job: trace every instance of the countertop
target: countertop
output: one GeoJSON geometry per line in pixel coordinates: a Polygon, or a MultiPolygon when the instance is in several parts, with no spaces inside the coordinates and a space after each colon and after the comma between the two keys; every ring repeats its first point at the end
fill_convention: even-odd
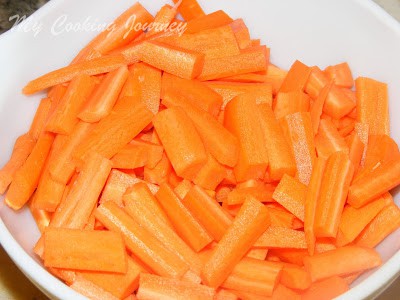
{"type": "MultiPolygon", "coordinates": [[[[30,282],[18,269],[8,257],[0,245],[0,300],[47,300],[47,297],[34,287],[30,282]]],[[[22,15],[29,14],[33,12],[46,2],[46,0],[26,0],[22,1],[14,0],[0,0],[0,33],[5,31],[13,24],[7,20],[12,15],[18,14],[22,15]]],[[[380,5],[399,21],[400,21],[400,0],[374,0],[380,5]]],[[[378,300],[393,300],[400,299],[400,277],[393,285],[379,297],[378,300]]]]}

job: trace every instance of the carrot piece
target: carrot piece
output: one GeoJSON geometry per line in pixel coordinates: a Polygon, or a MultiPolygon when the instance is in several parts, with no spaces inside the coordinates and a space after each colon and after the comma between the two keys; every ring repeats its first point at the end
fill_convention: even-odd
{"type": "Polygon", "coordinates": [[[307,190],[306,186],[296,179],[286,174],[282,178],[275,190],[273,194],[272,198],[284,207],[294,215],[301,220],[304,221],[304,209],[305,201],[307,190]]]}
{"type": "Polygon", "coordinates": [[[354,167],[354,174],[357,174],[359,167],[360,167],[364,151],[364,144],[356,133],[355,133],[346,138],[346,139],[349,149],[349,157],[354,167]]]}
{"type": "Polygon", "coordinates": [[[217,162],[213,156],[209,154],[206,164],[202,167],[193,180],[194,183],[206,189],[211,190],[215,190],[217,186],[221,183],[226,175],[226,170],[224,166],[217,162]]]}
{"type": "Polygon", "coordinates": [[[5,203],[14,210],[19,210],[28,202],[35,190],[38,184],[45,162],[54,140],[54,134],[44,132],[39,138],[25,162],[21,166],[15,173],[5,198],[5,203]]]}
{"type": "Polygon", "coordinates": [[[46,130],[52,132],[62,134],[70,134],[75,126],[78,122],[78,115],[81,108],[87,98],[95,87],[95,79],[87,75],[79,75],[72,80],[66,92],[61,100],[57,106],[55,111],[50,118],[46,126],[46,130]]]}
{"type": "Polygon", "coordinates": [[[248,93],[252,93],[254,96],[257,95],[257,103],[268,103],[272,108],[272,86],[268,83],[241,83],[233,82],[213,81],[209,81],[205,83],[223,97],[223,102],[222,109],[225,109],[226,106],[232,99],[241,94],[248,93]]]}
{"type": "Polygon", "coordinates": [[[201,168],[205,165],[207,158],[203,143],[192,122],[183,109],[174,107],[176,108],[170,108],[159,113],[156,116],[153,120],[154,127],[178,176],[189,179],[193,179],[201,168]]]}
{"type": "Polygon", "coordinates": [[[29,208],[32,215],[35,221],[40,232],[43,233],[46,228],[49,224],[53,214],[47,211],[35,208],[34,204],[35,200],[35,195],[37,194],[32,195],[32,199],[29,203],[29,208]]]}
{"type": "Polygon", "coordinates": [[[139,184],[134,185],[124,196],[123,199],[127,213],[142,227],[150,233],[152,234],[168,248],[176,254],[180,260],[186,263],[194,273],[199,275],[201,270],[202,264],[196,254],[173,230],[165,214],[150,191],[145,184],[139,184]]]}
{"type": "Polygon", "coordinates": [[[278,227],[283,227],[293,229],[294,219],[295,221],[295,216],[289,212],[283,209],[275,207],[271,207],[267,205],[270,215],[271,222],[271,226],[278,227]]]}
{"type": "Polygon", "coordinates": [[[272,196],[275,189],[274,185],[265,184],[261,183],[260,185],[254,186],[242,187],[238,186],[228,193],[225,203],[230,206],[235,205],[239,205],[245,202],[248,197],[252,197],[261,202],[273,202],[272,196]]]}
{"type": "Polygon", "coordinates": [[[136,256],[158,274],[166,277],[179,278],[188,270],[187,264],[180,260],[176,254],[165,248],[165,246],[156,238],[130,217],[125,211],[112,201],[100,204],[95,213],[96,218],[110,230],[119,232],[123,235],[126,247],[136,256]]]}
{"type": "Polygon", "coordinates": [[[119,68],[127,64],[126,58],[122,55],[113,55],[111,56],[106,56],[68,66],[51,72],[44,75],[36,79],[29,82],[23,89],[23,93],[27,95],[33,94],[40,91],[50,87],[70,81],[79,75],[96,75],[109,72],[119,68]]]}
{"type": "Polygon", "coordinates": [[[283,92],[283,93],[287,92],[298,91],[303,91],[307,82],[311,72],[311,68],[307,66],[301,62],[297,60],[296,60],[291,67],[280,88],[279,92],[283,92]]]}
{"type": "Polygon", "coordinates": [[[226,289],[218,289],[215,296],[214,295],[214,300],[237,300],[239,299],[235,294],[230,291],[226,289]]]}
{"type": "Polygon", "coordinates": [[[281,125],[284,131],[285,136],[289,141],[295,158],[297,169],[297,176],[301,183],[308,185],[310,179],[315,158],[316,158],[314,141],[314,137],[310,114],[307,112],[301,112],[293,114],[287,116],[281,121],[281,125]]]}
{"type": "Polygon", "coordinates": [[[168,184],[161,184],[159,190],[155,195],[159,203],[163,208],[174,227],[179,236],[197,252],[202,249],[210,243],[211,243],[212,239],[208,232],[204,228],[193,216],[174,192],[168,184]]]}
{"type": "Polygon", "coordinates": [[[222,287],[227,289],[243,291],[244,292],[252,293],[263,296],[271,296],[278,282],[282,268],[279,264],[248,258],[244,258],[239,262],[238,262],[226,280],[222,283],[222,287]]]}
{"type": "Polygon", "coordinates": [[[94,151],[107,158],[110,158],[114,155],[127,144],[150,123],[152,117],[152,113],[146,109],[145,105],[140,100],[138,97],[127,98],[122,99],[120,103],[116,105],[112,113],[95,125],[91,131],[91,135],[81,142],[74,150],[73,157],[82,161],[89,151],[94,151]]]}
{"type": "Polygon", "coordinates": [[[15,142],[10,159],[2,168],[0,171],[0,194],[4,194],[9,186],[12,182],[15,176],[18,171],[24,164],[32,151],[35,147],[36,141],[28,132],[18,137],[15,142]]]}
{"type": "Polygon", "coordinates": [[[268,63],[268,49],[264,47],[260,47],[253,50],[250,50],[237,55],[223,57],[211,59],[209,58],[205,59],[203,68],[201,73],[198,78],[198,79],[203,81],[210,80],[248,73],[262,71],[266,71],[268,63]]]}
{"type": "Polygon", "coordinates": [[[164,73],[162,79],[162,93],[161,98],[164,99],[164,96],[176,92],[183,95],[191,104],[210,113],[213,116],[217,116],[220,111],[222,104],[222,96],[216,92],[200,81],[183,79],[167,73],[164,73]]]}
{"type": "Polygon", "coordinates": [[[388,206],[382,209],[377,215],[355,240],[355,244],[359,246],[372,248],[379,244],[383,240],[390,234],[394,231],[400,227],[400,210],[397,206],[393,203],[388,206]]]}
{"type": "Polygon", "coordinates": [[[400,184],[400,156],[398,156],[393,159],[380,165],[369,173],[353,182],[349,190],[348,203],[354,207],[358,208],[370,202],[374,199],[395,187],[400,184]]]}
{"type": "Polygon", "coordinates": [[[338,131],[332,122],[323,118],[320,122],[318,133],[315,137],[315,143],[318,156],[324,159],[328,159],[333,153],[338,152],[343,152],[349,155],[349,148],[344,138],[340,135],[338,131]]]}
{"type": "Polygon", "coordinates": [[[149,167],[145,166],[144,169],[144,180],[153,184],[160,185],[161,183],[165,183],[169,181],[170,174],[173,172],[171,164],[167,156],[164,151],[161,159],[152,170],[149,167]]]}
{"type": "Polygon", "coordinates": [[[314,228],[316,216],[317,205],[320,198],[322,179],[324,174],[326,162],[321,158],[317,158],[314,165],[309,185],[307,191],[305,201],[304,227],[305,236],[307,244],[309,254],[313,256],[315,249],[316,238],[314,228]]]}
{"type": "Polygon", "coordinates": [[[217,245],[210,258],[205,265],[203,269],[202,276],[203,281],[208,285],[212,287],[220,286],[226,279],[234,268],[234,267],[247,252],[264,231],[268,228],[270,221],[268,215],[268,210],[259,201],[249,198],[251,199],[246,200],[232,224],[228,229],[225,234],[217,245]]]}
{"type": "Polygon", "coordinates": [[[237,55],[240,55],[240,50],[236,40],[235,34],[231,26],[223,26],[217,28],[206,30],[193,34],[173,35],[160,38],[159,41],[176,47],[192,51],[203,53],[206,59],[214,59],[237,55]]]}
{"type": "Polygon", "coordinates": [[[40,102],[31,125],[29,131],[30,136],[36,140],[38,139],[40,135],[43,131],[49,118],[51,109],[53,104],[51,98],[45,98],[40,101],[40,102]]]}
{"type": "Polygon", "coordinates": [[[193,187],[193,185],[191,181],[185,179],[179,183],[174,189],[174,193],[181,199],[185,199],[184,198],[192,187],[193,187]]]}
{"type": "Polygon", "coordinates": [[[329,94],[332,87],[332,82],[328,84],[321,90],[313,104],[311,105],[310,112],[313,129],[315,136],[318,132],[318,131],[320,124],[321,117],[323,110],[324,105],[328,95],[329,94]]]}
{"type": "Polygon", "coordinates": [[[261,236],[255,243],[253,247],[262,248],[284,248],[299,249],[303,249],[307,248],[304,232],[282,227],[274,227],[270,226],[261,236]]]}
{"type": "Polygon", "coordinates": [[[209,287],[202,285],[180,280],[161,277],[149,274],[141,274],[140,279],[139,289],[137,293],[138,300],[153,299],[168,299],[185,300],[189,299],[198,300],[213,300],[215,295],[215,290],[209,287]]]}
{"type": "Polygon", "coordinates": [[[330,300],[335,298],[348,291],[349,287],[345,280],[338,276],[334,276],[312,284],[310,288],[301,295],[301,300],[330,300]]]}
{"type": "Polygon", "coordinates": [[[349,274],[374,268],[381,265],[381,259],[379,255],[375,250],[357,246],[345,246],[331,251],[304,258],[304,264],[306,269],[309,273],[313,282],[335,276],[340,276],[349,274]]]}
{"type": "Polygon", "coordinates": [[[229,214],[225,212],[217,202],[206,193],[203,189],[198,186],[193,186],[186,195],[183,200],[184,205],[190,212],[204,227],[211,235],[216,241],[220,241],[223,236],[231,224],[233,219],[229,214]]]}
{"type": "Polygon", "coordinates": [[[232,23],[233,19],[228,16],[224,11],[220,10],[218,10],[218,11],[189,20],[188,20],[186,29],[185,33],[187,34],[191,33],[195,33],[224,26],[229,24],[232,23]]]}
{"type": "MultiPolygon", "coordinates": [[[[223,81],[241,83],[268,83],[272,85],[274,89],[273,90],[275,96],[277,92],[274,86],[275,82],[273,82],[272,78],[271,80],[266,76],[268,75],[259,74],[263,72],[257,72],[253,73],[249,73],[225,77],[221,79],[223,81]]],[[[269,68],[270,64],[268,67],[269,68]]]]}
{"type": "Polygon", "coordinates": [[[268,154],[266,148],[266,141],[263,131],[259,125],[261,119],[255,96],[247,94],[243,94],[235,97],[233,100],[229,102],[225,109],[225,114],[224,125],[230,132],[236,136],[240,143],[239,159],[234,169],[235,178],[239,181],[244,181],[250,179],[254,179],[263,178],[268,164],[268,154]]]}
{"type": "Polygon", "coordinates": [[[54,228],[49,227],[45,232],[45,240],[44,263],[46,267],[51,267],[80,270],[104,271],[107,272],[126,273],[127,269],[127,260],[125,248],[121,234],[112,232],[100,231],[88,231],[72,229],[54,228]]]}
{"type": "Polygon", "coordinates": [[[84,106],[81,110],[78,116],[80,119],[86,122],[93,123],[98,122],[110,113],[118,97],[129,74],[128,70],[126,66],[121,67],[108,73],[102,80],[100,84],[90,97],[86,102],[84,106]]]}
{"type": "Polygon", "coordinates": [[[193,79],[200,75],[204,62],[204,54],[191,51],[154,41],[145,41],[140,47],[138,51],[139,59],[148,64],[154,67],[177,76],[188,79],[193,79]]]}
{"type": "Polygon", "coordinates": [[[230,25],[235,35],[237,43],[240,49],[245,49],[251,46],[251,40],[249,31],[243,20],[244,19],[238,19],[233,21],[230,25]]]}
{"type": "Polygon", "coordinates": [[[390,133],[388,98],[388,93],[387,84],[379,82],[369,78],[361,77],[356,79],[357,109],[357,121],[368,124],[371,135],[384,134],[389,135],[390,133]]]}
{"type": "Polygon", "coordinates": [[[71,134],[67,136],[64,143],[62,147],[57,153],[54,157],[49,163],[49,171],[53,179],[58,182],[65,184],[67,184],[70,179],[75,171],[76,165],[72,158],[72,154],[79,143],[80,143],[87,137],[89,133],[92,129],[94,125],[80,121],[75,125],[75,126],[71,134]]]}
{"type": "Polygon", "coordinates": [[[184,110],[193,122],[199,135],[200,135],[206,149],[219,163],[233,167],[237,163],[238,155],[238,142],[235,136],[231,133],[221,124],[209,114],[189,103],[183,96],[175,94],[169,94],[164,96],[162,103],[169,108],[177,106],[184,110]]]}
{"type": "Polygon", "coordinates": [[[366,205],[360,208],[354,208],[350,206],[346,206],[343,212],[339,226],[338,234],[336,240],[336,244],[340,247],[348,244],[355,240],[357,237],[363,230],[377,215],[383,209],[392,203],[393,203],[393,199],[388,192],[381,197],[366,205]]]}
{"type": "Polygon", "coordinates": [[[135,291],[136,291],[139,285],[139,276],[143,269],[137,264],[135,260],[128,256],[127,259],[127,272],[124,274],[112,273],[100,272],[96,272],[80,271],[77,276],[80,276],[105,290],[113,295],[119,299],[124,299],[135,291]]]}
{"type": "Polygon", "coordinates": [[[275,99],[274,112],[277,119],[279,119],[288,115],[298,112],[305,112],[309,111],[310,105],[310,97],[301,90],[295,90],[297,91],[285,92],[279,92],[275,99]]]}
{"type": "Polygon", "coordinates": [[[197,1],[198,0],[183,0],[181,1],[177,0],[173,0],[173,1],[177,6],[179,2],[178,10],[179,12],[186,21],[190,21],[197,18],[205,16],[205,14],[203,10],[197,1]]]}
{"type": "Polygon", "coordinates": [[[280,282],[285,286],[291,289],[300,290],[304,291],[308,289],[311,285],[311,278],[309,274],[303,268],[293,264],[289,264],[285,263],[284,265],[283,263],[283,268],[281,274],[280,282]]]}
{"type": "Polygon", "coordinates": [[[76,276],[76,277],[72,283],[71,282],[70,288],[71,288],[81,294],[90,299],[95,300],[116,300],[120,299],[116,297],[102,288],[81,276],[76,276]]]}
{"type": "Polygon", "coordinates": [[[353,77],[350,69],[348,64],[345,61],[344,63],[336,64],[338,65],[328,66],[324,71],[326,75],[327,75],[329,79],[333,80],[334,84],[340,87],[351,88],[353,87],[354,83],[353,77]]]}
{"type": "Polygon", "coordinates": [[[122,198],[125,193],[127,189],[135,183],[135,178],[130,175],[117,170],[113,169],[110,174],[108,178],[104,188],[100,200],[100,204],[108,201],[112,201],[116,202],[119,206],[123,206],[122,198]]]}
{"type": "Polygon", "coordinates": [[[163,6],[162,6],[155,16],[154,21],[155,26],[150,27],[146,34],[147,37],[159,33],[159,32],[167,30],[170,24],[174,19],[177,13],[176,7],[172,7],[172,6],[167,4],[163,6]]]}
{"type": "Polygon", "coordinates": [[[246,255],[247,258],[251,258],[263,261],[265,261],[267,257],[268,253],[269,250],[267,249],[257,248],[253,248],[249,250],[246,255]]]}
{"type": "Polygon", "coordinates": [[[368,124],[356,122],[354,130],[357,135],[358,135],[364,146],[364,149],[361,161],[361,166],[364,166],[366,157],[367,150],[368,150],[369,130],[369,126],[368,124]]]}
{"type": "Polygon", "coordinates": [[[316,99],[320,93],[323,88],[328,84],[329,84],[329,80],[325,73],[318,67],[314,65],[311,69],[308,80],[305,86],[305,91],[311,98],[316,99]]]}
{"type": "Polygon", "coordinates": [[[267,150],[269,163],[268,166],[268,171],[272,180],[279,180],[286,174],[293,176],[296,174],[296,163],[291,149],[289,144],[285,138],[283,132],[270,107],[266,104],[259,104],[258,108],[261,115],[260,125],[264,133],[264,137],[266,141],[275,141],[272,143],[266,143],[265,145],[267,150]]]}

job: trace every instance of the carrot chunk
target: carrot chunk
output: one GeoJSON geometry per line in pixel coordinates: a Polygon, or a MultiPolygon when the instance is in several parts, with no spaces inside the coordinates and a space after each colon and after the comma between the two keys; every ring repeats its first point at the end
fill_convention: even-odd
{"type": "Polygon", "coordinates": [[[354,84],[354,82],[352,74],[349,66],[345,61],[344,63],[336,64],[338,65],[328,66],[324,71],[326,75],[338,86],[348,88],[352,88],[354,84]]]}
{"type": "Polygon", "coordinates": [[[176,4],[180,2],[178,9],[179,12],[186,21],[191,21],[191,20],[199,18],[205,15],[205,14],[203,10],[197,1],[198,0],[182,0],[181,2],[178,0],[174,0],[172,1],[176,4]]]}
{"type": "Polygon", "coordinates": [[[310,288],[301,295],[302,299],[307,300],[329,300],[333,299],[349,290],[349,287],[345,280],[338,276],[334,276],[312,284],[310,288]]]}
{"type": "Polygon", "coordinates": [[[219,10],[212,13],[205,15],[199,16],[193,19],[189,20],[188,20],[186,29],[185,33],[189,34],[190,33],[194,33],[216,28],[231,24],[233,20],[233,19],[227,15],[224,11],[220,10],[219,10]]]}
{"type": "Polygon", "coordinates": [[[308,95],[301,91],[293,91],[289,92],[279,92],[275,99],[274,112],[277,119],[279,119],[291,114],[298,112],[305,112],[309,111],[310,105],[310,99],[308,95]]]}

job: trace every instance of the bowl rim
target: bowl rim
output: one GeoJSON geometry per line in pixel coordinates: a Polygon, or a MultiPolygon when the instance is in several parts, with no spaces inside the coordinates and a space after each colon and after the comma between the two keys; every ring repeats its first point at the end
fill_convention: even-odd
{"type": "MultiPolygon", "coordinates": [[[[0,216],[0,244],[4,249],[10,258],[31,282],[35,285],[50,298],[65,299],[87,300],[87,298],[73,290],[46,270],[25,251],[18,242],[14,238],[0,216]]],[[[373,273],[360,284],[352,288],[347,292],[335,299],[345,300],[348,299],[374,299],[386,289],[400,274],[400,249],[373,273]]],[[[400,37],[400,23],[379,5],[372,0],[350,0],[352,1],[370,13],[400,37]]],[[[51,12],[53,8],[67,0],[54,0],[47,3],[24,21],[17,26],[22,26],[33,18],[39,19],[51,12]]],[[[10,30],[0,35],[0,39],[4,38],[10,35],[18,34],[18,31],[10,30]]],[[[4,204],[4,202],[0,202],[0,210],[4,204]]]]}

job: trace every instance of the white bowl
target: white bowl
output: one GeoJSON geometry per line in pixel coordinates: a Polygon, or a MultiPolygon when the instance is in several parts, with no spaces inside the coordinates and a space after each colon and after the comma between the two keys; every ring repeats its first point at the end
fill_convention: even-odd
{"type": "MultiPolygon", "coordinates": [[[[222,0],[200,1],[208,13],[222,8],[235,18],[242,18],[246,21],[254,38],[261,38],[272,50],[271,61],[284,68],[288,68],[296,58],[310,65],[318,65],[322,67],[344,61],[349,62],[355,76],[369,76],[389,84],[392,137],[398,142],[400,141],[400,118],[394,113],[400,111],[400,25],[372,1],[366,0],[280,0],[226,1],[222,0]]],[[[77,32],[66,32],[67,24],[83,23],[89,16],[89,23],[97,25],[111,21],[132,4],[132,0],[53,0],[37,12],[16,30],[7,32],[0,37],[0,137],[1,143],[0,166],[6,162],[11,152],[13,143],[17,136],[27,131],[41,95],[26,97],[20,93],[21,88],[30,80],[49,71],[67,65],[74,56],[96,33],[82,30],[77,32]],[[65,24],[61,25],[64,17],[65,24]]],[[[15,263],[36,286],[53,299],[86,299],[72,290],[47,272],[32,252],[32,248],[39,235],[32,217],[27,209],[17,212],[11,211],[0,198],[0,242],[15,263]]],[[[393,281],[400,271],[400,231],[397,231],[377,247],[385,262],[383,266],[371,273],[363,280],[359,280],[351,290],[339,299],[362,299],[376,296],[393,281]]],[[[158,0],[143,0],[142,4],[153,13],[166,1],[158,0]]],[[[400,199],[399,193],[394,193],[398,204],[400,199]]]]}

